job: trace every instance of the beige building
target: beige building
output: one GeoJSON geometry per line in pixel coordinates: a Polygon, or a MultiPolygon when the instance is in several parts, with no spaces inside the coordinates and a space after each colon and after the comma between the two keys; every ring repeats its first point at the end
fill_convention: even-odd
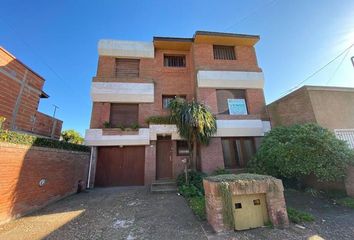
{"type": "Polygon", "coordinates": [[[313,86],[304,86],[271,103],[267,107],[273,127],[280,126],[288,126],[294,124],[298,124],[311,122],[316,123],[334,132],[338,138],[342,139],[347,141],[351,148],[354,148],[354,88],[335,87],[313,86]]]}

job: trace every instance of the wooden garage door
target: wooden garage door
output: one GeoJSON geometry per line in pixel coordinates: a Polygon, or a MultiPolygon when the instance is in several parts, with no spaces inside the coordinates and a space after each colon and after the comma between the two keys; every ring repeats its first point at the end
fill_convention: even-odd
{"type": "Polygon", "coordinates": [[[130,147],[99,147],[98,152],[96,169],[95,180],[95,186],[101,187],[116,186],[129,186],[144,185],[144,180],[145,146],[132,146],[130,147]]]}

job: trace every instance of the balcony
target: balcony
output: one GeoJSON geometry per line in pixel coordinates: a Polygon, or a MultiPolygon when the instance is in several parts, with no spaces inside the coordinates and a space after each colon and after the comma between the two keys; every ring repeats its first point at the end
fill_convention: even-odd
{"type": "Polygon", "coordinates": [[[259,119],[251,119],[249,120],[217,120],[217,132],[215,136],[218,137],[237,137],[258,136],[262,136],[271,129],[270,122],[268,121],[263,121],[259,119]]]}
{"type": "Polygon", "coordinates": [[[134,132],[127,133],[123,132],[114,132],[114,130],[109,130],[109,132],[106,132],[102,129],[87,129],[85,135],[85,145],[90,146],[124,146],[145,145],[149,145],[150,139],[150,130],[147,128],[141,128],[134,132]]]}
{"type": "Polygon", "coordinates": [[[127,103],[154,103],[154,83],[143,83],[121,82],[92,82],[91,91],[92,102],[104,102],[127,103]]]}
{"type": "Polygon", "coordinates": [[[232,71],[216,71],[200,70],[197,74],[198,87],[203,88],[227,89],[263,89],[264,85],[264,76],[262,72],[254,72],[232,71]]]}

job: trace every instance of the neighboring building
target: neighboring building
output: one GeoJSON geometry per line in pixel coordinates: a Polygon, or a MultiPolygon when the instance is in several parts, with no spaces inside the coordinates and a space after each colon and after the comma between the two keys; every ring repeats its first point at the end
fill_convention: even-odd
{"type": "Polygon", "coordinates": [[[280,126],[288,126],[294,124],[311,123],[316,123],[334,132],[339,139],[346,140],[351,148],[354,148],[354,88],[335,87],[313,86],[304,86],[275,101],[267,106],[273,127],[280,126]]]}
{"type": "Polygon", "coordinates": [[[199,151],[199,170],[209,173],[219,168],[242,169],[255,152],[264,133],[270,129],[270,124],[266,109],[263,91],[264,79],[262,71],[258,65],[254,45],[259,41],[260,36],[196,31],[193,38],[154,37],[153,42],[138,42],[107,40],[101,40],[98,45],[99,56],[97,73],[92,82],[91,94],[93,105],[90,128],[86,131],[85,144],[93,147],[92,164],[90,175],[91,187],[94,181],[96,186],[133,185],[148,185],[157,180],[176,178],[184,169],[183,159],[188,158],[188,149],[185,141],[181,140],[175,125],[147,124],[145,120],[150,116],[169,115],[167,107],[169,101],[176,96],[184,97],[188,100],[195,99],[206,104],[217,117],[217,125],[218,129],[209,146],[200,146],[199,151]],[[109,124],[115,127],[128,126],[137,123],[140,127],[137,132],[103,128],[109,124]]]}
{"type": "Polygon", "coordinates": [[[0,49],[0,115],[6,118],[3,128],[37,135],[59,139],[62,125],[62,121],[59,120],[37,111],[40,98],[47,98],[49,97],[42,89],[45,80],[39,75],[32,70],[3,48],[1,46],[0,49]]]}

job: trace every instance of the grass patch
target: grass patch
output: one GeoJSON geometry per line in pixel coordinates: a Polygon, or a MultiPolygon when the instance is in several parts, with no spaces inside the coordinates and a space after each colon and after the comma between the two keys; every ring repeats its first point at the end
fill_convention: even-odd
{"type": "Polygon", "coordinates": [[[337,200],[338,204],[354,209],[354,199],[350,197],[345,197],[337,200]]]}
{"type": "Polygon", "coordinates": [[[288,216],[291,222],[296,223],[311,222],[315,220],[315,218],[312,214],[302,211],[292,208],[289,207],[287,208],[288,216]]]}
{"type": "Polygon", "coordinates": [[[202,220],[206,220],[205,202],[205,200],[204,196],[198,196],[196,197],[188,198],[187,200],[190,207],[194,213],[195,214],[202,220]]]}

